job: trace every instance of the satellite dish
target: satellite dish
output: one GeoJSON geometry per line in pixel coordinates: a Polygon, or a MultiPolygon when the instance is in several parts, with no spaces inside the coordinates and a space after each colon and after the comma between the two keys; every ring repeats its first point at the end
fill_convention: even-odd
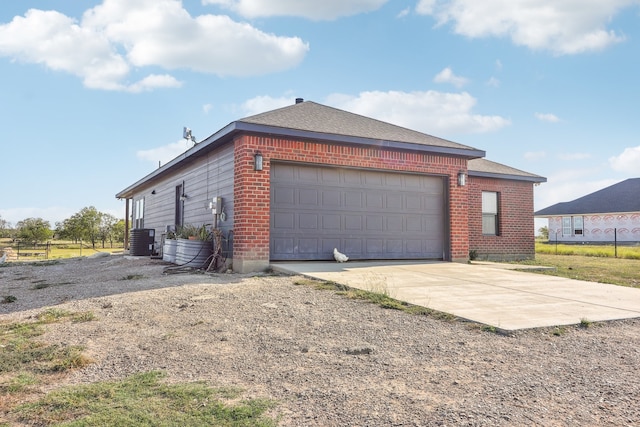
{"type": "Polygon", "coordinates": [[[192,130],[186,127],[183,127],[183,137],[184,139],[192,141],[194,144],[195,146],[196,142],[197,144],[195,136],[192,135],[192,130]]]}

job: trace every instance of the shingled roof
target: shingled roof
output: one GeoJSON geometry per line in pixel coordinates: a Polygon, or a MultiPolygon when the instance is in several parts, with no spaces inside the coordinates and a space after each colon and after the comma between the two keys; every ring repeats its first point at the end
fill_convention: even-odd
{"type": "Polygon", "coordinates": [[[631,178],[569,202],[559,203],[538,211],[534,215],[538,217],[545,217],[559,215],[576,215],[606,213],[619,213],[640,212],[640,178],[631,178]]]}
{"type": "Polygon", "coordinates": [[[313,133],[323,140],[322,136],[330,135],[339,136],[342,140],[344,136],[385,142],[393,142],[415,144],[433,147],[441,147],[447,149],[462,150],[460,154],[467,150],[470,157],[479,157],[484,156],[485,152],[472,147],[457,143],[371,118],[309,101],[304,101],[285,107],[241,119],[237,122],[313,133]]]}
{"type": "Polygon", "coordinates": [[[468,172],[469,176],[496,178],[517,180],[524,181],[528,181],[538,183],[547,182],[546,178],[538,175],[527,172],[502,164],[485,159],[480,158],[478,159],[472,159],[468,161],[468,172]]]}

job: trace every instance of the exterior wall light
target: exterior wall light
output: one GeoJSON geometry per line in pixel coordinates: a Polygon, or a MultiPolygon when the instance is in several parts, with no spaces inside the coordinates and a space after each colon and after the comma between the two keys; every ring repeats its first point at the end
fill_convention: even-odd
{"type": "Polygon", "coordinates": [[[465,186],[467,178],[465,173],[464,171],[460,171],[457,176],[458,185],[461,186],[465,186]]]}
{"type": "Polygon", "coordinates": [[[254,170],[257,171],[262,171],[263,169],[263,157],[261,153],[260,152],[256,152],[254,155],[254,170]]]}

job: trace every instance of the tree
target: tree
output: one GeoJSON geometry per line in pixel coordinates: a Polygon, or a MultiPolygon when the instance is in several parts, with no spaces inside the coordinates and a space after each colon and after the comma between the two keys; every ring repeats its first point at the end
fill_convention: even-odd
{"type": "Polygon", "coordinates": [[[549,230],[547,226],[544,226],[538,229],[539,234],[544,240],[548,240],[549,238],[549,230]]]}
{"type": "Polygon", "coordinates": [[[66,239],[74,241],[76,243],[83,238],[83,234],[82,223],[80,215],[77,213],[72,216],[72,217],[65,219],[62,223],[58,223],[57,226],[58,237],[62,239],[66,239]]]}
{"type": "Polygon", "coordinates": [[[53,232],[50,228],[50,223],[40,218],[29,218],[18,222],[16,226],[18,238],[35,244],[44,242],[53,236],[53,232]]]}
{"type": "Polygon", "coordinates": [[[106,241],[109,241],[112,248],[114,240],[119,242],[124,240],[124,220],[119,220],[114,216],[110,214],[99,212],[95,207],[91,206],[82,209],[78,212],[57,225],[57,232],[60,238],[72,240],[76,242],[82,240],[90,242],[95,250],[96,241],[100,240],[104,249],[106,241]]]}
{"type": "Polygon", "coordinates": [[[83,238],[91,242],[93,250],[95,249],[95,245],[100,235],[100,226],[103,213],[102,215],[95,207],[91,206],[82,209],[79,213],[83,238]]]}
{"type": "Polygon", "coordinates": [[[12,237],[14,229],[13,231],[11,225],[7,220],[2,219],[2,217],[0,217],[0,238],[11,237],[12,237]]]}
{"type": "Polygon", "coordinates": [[[124,243],[125,231],[125,221],[121,219],[114,226],[112,232],[112,239],[119,243],[124,243]]]}
{"type": "Polygon", "coordinates": [[[118,219],[114,216],[110,214],[106,213],[101,213],[101,220],[100,224],[99,229],[100,240],[102,241],[102,248],[106,247],[105,246],[105,241],[109,239],[111,247],[113,247],[114,230],[115,226],[118,222],[118,219]]]}

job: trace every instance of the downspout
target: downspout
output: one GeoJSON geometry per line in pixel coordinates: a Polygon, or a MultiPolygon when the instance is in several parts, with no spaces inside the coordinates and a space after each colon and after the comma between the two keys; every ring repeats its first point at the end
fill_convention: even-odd
{"type": "Polygon", "coordinates": [[[126,198],[125,201],[125,220],[124,241],[124,251],[128,250],[129,240],[129,218],[130,198],[126,198]]]}

